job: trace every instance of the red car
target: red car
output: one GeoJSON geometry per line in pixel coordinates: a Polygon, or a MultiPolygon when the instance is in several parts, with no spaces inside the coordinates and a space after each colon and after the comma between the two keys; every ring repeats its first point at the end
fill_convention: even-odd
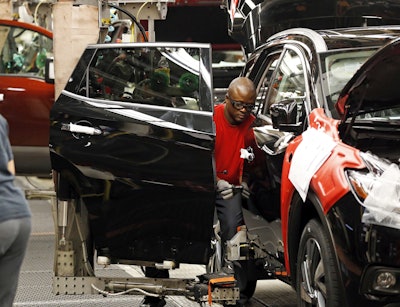
{"type": "Polygon", "coordinates": [[[54,101],[54,84],[45,80],[46,60],[53,54],[53,33],[37,25],[11,20],[0,20],[0,113],[8,120],[10,132],[10,139],[16,164],[17,173],[22,174],[50,175],[50,165],[48,145],[49,125],[49,113],[54,101]]]}

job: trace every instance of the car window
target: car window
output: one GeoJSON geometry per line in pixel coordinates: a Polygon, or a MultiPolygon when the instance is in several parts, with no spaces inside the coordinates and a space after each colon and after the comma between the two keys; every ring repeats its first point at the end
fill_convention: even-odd
{"type": "Polygon", "coordinates": [[[177,129],[187,128],[209,132],[213,132],[212,117],[213,106],[212,93],[211,52],[208,44],[175,44],[167,45],[159,43],[140,43],[136,44],[106,44],[99,46],[89,46],[74,71],[66,89],[83,96],[112,103],[124,109],[130,109],[147,115],[150,122],[167,122],[177,129]]]}
{"type": "Polygon", "coordinates": [[[297,117],[299,121],[304,117],[304,104],[306,100],[306,88],[304,67],[299,54],[293,50],[289,49],[285,51],[285,52],[281,60],[272,77],[272,81],[267,100],[265,111],[268,114],[271,105],[291,100],[297,102],[298,115],[297,117]]]}
{"type": "Polygon", "coordinates": [[[277,65],[279,57],[282,52],[275,52],[269,55],[269,50],[260,50],[252,56],[246,64],[246,66],[243,72],[243,76],[250,78],[255,83],[257,92],[257,97],[255,102],[256,106],[256,110],[262,109],[264,104],[266,100],[267,95],[269,86],[269,82],[271,81],[271,77],[277,65]]]}
{"type": "Polygon", "coordinates": [[[271,95],[268,100],[269,105],[275,103],[285,100],[290,99],[304,99],[306,94],[304,73],[303,66],[301,62],[300,56],[292,50],[287,50],[283,58],[276,71],[273,81],[273,87],[276,91],[276,95],[271,95]]]}
{"type": "Polygon", "coordinates": [[[0,58],[0,73],[7,74],[17,74],[44,77],[44,73],[46,58],[53,52],[52,39],[49,38],[37,32],[19,27],[7,26],[0,26],[0,58]]]}
{"type": "MultiPolygon", "coordinates": [[[[262,62],[263,57],[259,57],[261,56],[261,51],[255,52],[257,53],[252,54],[251,58],[247,61],[245,66],[243,70],[243,75],[253,80],[254,80],[257,74],[258,74],[258,70],[253,68],[256,67],[257,67],[258,64],[262,62]]],[[[265,53],[262,54],[265,55],[265,53]]]]}
{"type": "MultiPolygon", "coordinates": [[[[187,107],[199,110],[199,83],[198,70],[199,64],[194,63],[197,67],[194,68],[197,74],[190,70],[190,65],[185,68],[173,61],[165,51],[152,49],[134,50],[117,48],[111,49],[99,50],[95,56],[96,60],[92,62],[89,72],[89,79],[91,80],[93,89],[90,93],[90,97],[96,98],[101,97],[110,100],[121,101],[128,101],[163,106],[171,106],[179,108],[185,108],[187,107]]],[[[198,54],[183,53],[182,56],[187,56],[190,61],[198,62],[198,54]]],[[[181,52],[177,49],[177,53],[181,52]]]]}
{"type": "Polygon", "coordinates": [[[257,88],[257,92],[256,105],[263,106],[266,100],[268,93],[269,87],[270,89],[271,79],[273,74],[276,69],[278,62],[281,53],[275,53],[267,57],[262,66],[262,74],[261,81],[258,83],[257,88]]]}

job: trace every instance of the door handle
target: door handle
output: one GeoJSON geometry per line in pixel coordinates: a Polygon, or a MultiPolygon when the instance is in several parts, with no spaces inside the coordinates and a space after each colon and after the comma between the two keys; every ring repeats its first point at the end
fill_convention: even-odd
{"type": "Polygon", "coordinates": [[[78,133],[92,135],[98,135],[102,134],[102,130],[97,128],[82,125],[72,124],[74,123],[70,123],[68,124],[62,124],[61,129],[62,130],[69,131],[73,133],[78,133]]]}
{"type": "Polygon", "coordinates": [[[0,102],[3,102],[4,100],[4,94],[2,93],[0,93],[0,102]]]}

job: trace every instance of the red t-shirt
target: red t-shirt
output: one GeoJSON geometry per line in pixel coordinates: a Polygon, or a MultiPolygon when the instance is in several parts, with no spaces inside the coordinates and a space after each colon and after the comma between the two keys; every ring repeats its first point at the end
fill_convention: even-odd
{"type": "Polygon", "coordinates": [[[238,185],[241,183],[244,163],[244,159],[240,157],[240,149],[247,148],[254,138],[254,134],[251,126],[255,118],[252,114],[243,122],[239,125],[231,125],[224,116],[224,110],[225,104],[221,104],[214,107],[214,120],[216,127],[215,154],[216,174],[218,178],[223,179],[234,185],[238,185]]]}

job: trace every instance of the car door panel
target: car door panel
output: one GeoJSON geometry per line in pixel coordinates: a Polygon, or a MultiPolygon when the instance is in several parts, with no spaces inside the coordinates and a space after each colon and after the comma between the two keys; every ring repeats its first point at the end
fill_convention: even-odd
{"type": "MultiPolygon", "coordinates": [[[[212,100],[207,110],[169,107],[140,102],[146,102],[143,97],[132,102],[91,98],[64,91],[55,104],[51,113],[50,143],[53,167],[64,176],[72,169],[88,182],[88,191],[98,191],[102,199],[85,198],[89,212],[96,217],[92,222],[93,227],[100,230],[98,235],[102,244],[111,250],[112,256],[121,259],[135,259],[151,261],[160,261],[164,259],[173,259],[180,262],[205,263],[208,259],[214,211],[214,186],[213,147],[214,137],[212,115],[212,100]],[[64,158],[74,165],[66,168],[64,158]],[[101,188],[94,187],[99,181],[101,188]],[[186,116],[188,120],[177,119],[186,116]]],[[[211,86],[206,91],[211,95],[211,86]]]]}
{"type": "MultiPolygon", "coordinates": [[[[47,83],[42,79],[32,77],[28,78],[15,75],[7,77],[6,81],[0,83],[0,91],[3,95],[3,99],[0,105],[0,113],[7,118],[10,129],[10,141],[13,146],[47,146],[48,142],[49,127],[48,122],[48,118],[51,107],[54,101],[54,85],[47,83]]],[[[0,80],[3,78],[0,75],[0,80]]]]}

